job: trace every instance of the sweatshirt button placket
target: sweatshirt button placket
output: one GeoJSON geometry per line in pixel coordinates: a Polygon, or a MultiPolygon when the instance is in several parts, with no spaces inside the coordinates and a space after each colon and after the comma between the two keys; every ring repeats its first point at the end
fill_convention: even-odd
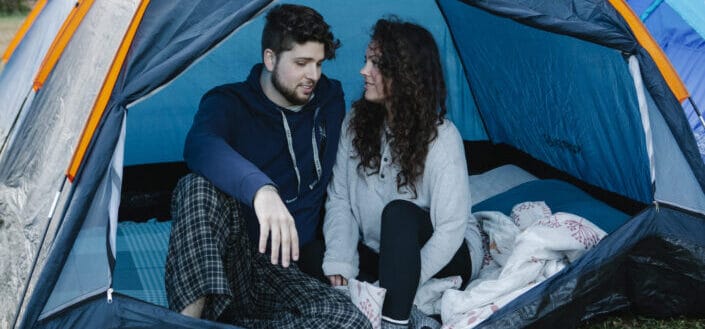
{"type": "Polygon", "coordinates": [[[386,153],[386,149],[384,153],[383,151],[382,160],[383,160],[381,165],[380,168],[380,178],[384,180],[385,176],[384,172],[386,169],[388,165],[388,156],[384,155],[386,153]]]}

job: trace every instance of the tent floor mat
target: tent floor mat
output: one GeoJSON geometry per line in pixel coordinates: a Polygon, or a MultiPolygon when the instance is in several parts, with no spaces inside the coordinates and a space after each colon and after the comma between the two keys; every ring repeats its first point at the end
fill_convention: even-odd
{"type": "Polygon", "coordinates": [[[161,306],[167,307],[167,302],[164,281],[164,271],[171,227],[171,221],[158,221],[153,219],[143,223],[129,222],[122,222],[118,224],[116,244],[116,260],[113,275],[113,286],[114,290],[129,296],[161,306]]]}

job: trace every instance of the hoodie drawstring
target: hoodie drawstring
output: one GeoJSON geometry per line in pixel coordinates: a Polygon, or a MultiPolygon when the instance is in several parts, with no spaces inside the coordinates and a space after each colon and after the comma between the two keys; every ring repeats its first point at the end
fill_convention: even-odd
{"type": "MultiPolygon", "coordinates": [[[[301,180],[300,172],[298,168],[296,157],[293,146],[293,140],[289,124],[283,110],[280,110],[290,155],[297,178],[297,194],[294,198],[285,200],[286,203],[290,203],[296,201],[300,190],[301,180]]],[[[322,173],[322,168],[319,157],[318,148],[318,144],[316,138],[316,121],[320,108],[316,108],[314,115],[312,133],[312,142],[314,163],[317,176],[317,179],[310,184],[308,188],[312,189],[320,181],[322,173]]]]}

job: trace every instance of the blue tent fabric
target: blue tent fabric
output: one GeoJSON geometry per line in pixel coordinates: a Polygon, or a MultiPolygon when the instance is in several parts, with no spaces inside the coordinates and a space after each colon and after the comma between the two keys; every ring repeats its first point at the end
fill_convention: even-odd
{"type": "Polygon", "coordinates": [[[106,329],[119,328],[143,328],[166,329],[241,329],[241,327],[184,316],[165,308],[115,293],[110,303],[105,295],[101,295],[86,301],[71,309],[41,321],[32,328],[39,329],[91,328],[102,328],[106,329]]]}
{"type": "MultiPolygon", "coordinates": [[[[183,146],[187,132],[202,96],[214,86],[245,80],[253,64],[261,61],[260,41],[265,15],[258,15],[225,39],[158,92],[129,105],[128,112],[126,150],[125,159],[126,165],[179,161],[183,160],[183,146]],[[171,120],[163,120],[167,116],[171,120]]],[[[335,2],[322,0],[294,0],[286,3],[301,3],[315,8],[329,23],[336,38],[340,39],[342,46],[337,52],[335,59],[324,62],[322,70],[325,75],[341,82],[346,102],[346,109],[350,108],[352,102],[362,95],[362,78],[360,74],[360,60],[369,40],[370,29],[376,20],[385,15],[393,14],[403,19],[410,20],[422,25],[432,33],[437,43],[442,58],[448,96],[446,102],[449,118],[455,123],[465,140],[488,140],[476,108],[460,60],[446,23],[436,3],[428,0],[406,0],[404,7],[399,7],[399,2],[363,0],[357,2],[357,6],[345,7],[335,2]]]]}
{"type": "MultiPolygon", "coordinates": [[[[701,112],[705,109],[705,21],[699,20],[695,17],[691,18],[689,16],[705,15],[705,5],[697,2],[673,2],[677,7],[672,7],[670,1],[630,0],[628,2],[635,12],[640,15],[644,23],[656,41],[661,47],[685,84],[695,104],[701,112]],[[688,8],[679,8],[683,6],[688,8]]],[[[705,130],[691,102],[684,102],[683,107],[698,144],[700,153],[705,157],[705,130]]]]}
{"type": "Polygon", "coordinates": [[[651,187],[644,135],[632,79],[618,51],[569,37],[539,30],[498,17],[456,1],[439,1],[456,40],[481,113],[487,124],[488,134],[495,143],[508,143],[555,167],[595,185],[611,191],[619,191],[636,200],[650,203],[651,187]],[[600,71],[594,69],[595,58],[600,58],[600,71]],[[595,79],[612,82],[603,84],[594,83],[595,79]],[[598,99],[589,95],[602,95],[598,99]],[[614,139],[624,143],[615,144],[614,139]]]}
{"type": "Polygon", "coordinates": [[[628,26],[611,5],[606,1],[528,1],[496,0],[463,0],[463,2],[497,15],[510,18],[524,24],[560,34],[564,34],[623,51],[629,53],[634,53],[637,47],[635,39],[628,33],[628,26]]]}
{"type": "Polygon", "coordinates": [[[121,76],[114,92],[113,100],[123,106],[145,95],[174,77],[195,60],[205,53],[268,4],[272,0],[200,0],[183,2],[171,1],[151,1],[145,15],[148,19],[143,20],[133,43],[121,76]]]}
{"type": "Polygon", "coordinates": [[[641,48],[637,54],[641,64],[641,69],[644,79],[644,83],[653,97],[656,104],[677,141],[681,151],[686,158],[689,165],[695,175],[695,178],[698,182],[702,191],[705,191],[705,162],[703,162],[690,126],[687,120],[680,104],[668,87],[663,77],[659,73],[655,63],[648,54],[645,49],[641,48]]]}
{"type": "Polygon", "coordinates": [[[569,35],[613,48],[637,56],[646,88],[654,97],[654,101],[664,117],[689,165],[694,173],[702,191],[705,191],[705,163],[701,158],[697,144],[685,117],[680,104],[672,93],[653,60],[645,49],[636,43],[636,39],[626,22],[607,1],[596,3],[591,1],[581,2],[575,0],[568,2],[525,1],[519,3],[508,0],[462,0],[466,3],[503,17],[509,18],[534,27],[560,34],[569,35]],[[600,18],[595,20],[587,19],[592,23],[586,24],[581,22],[580,18],[588,18],[594,15],[600,18]],[[614,32],[625,37],[613,37],[614,32]]]}

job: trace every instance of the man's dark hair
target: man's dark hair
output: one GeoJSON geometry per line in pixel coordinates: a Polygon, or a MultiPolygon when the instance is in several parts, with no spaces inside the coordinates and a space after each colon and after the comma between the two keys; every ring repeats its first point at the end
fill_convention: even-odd
{"type": "Polygon", "coordinates": [[[270,49],[277,53],[293,49],[294,43],[301,44],[311,41],[319,42],[324,45],[326,59],[330,59],[334,58],[336,49],[340,47],[340,41],[334,38],[329,26],[318,12],[309,7],[290,4],[282,4],[274,7],[269,11],[266,17],[266,22],[262,36],[262,52],[266,49],[270,49]]]}

